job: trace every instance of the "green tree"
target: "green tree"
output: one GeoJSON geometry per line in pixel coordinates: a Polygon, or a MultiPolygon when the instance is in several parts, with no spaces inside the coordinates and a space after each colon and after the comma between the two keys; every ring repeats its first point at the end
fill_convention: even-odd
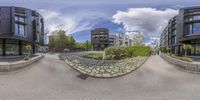
{"type": "Polygon", "coordinates": [[[193,45],[187,44],[183,44],[183,48],[185,52],[185,56],[187,56],[187,51],[190,50],[191,50],[192,46],[193,45]]]}
{"type": "Polygon", "coordinates": [[[90,50],[91,46],[91,44],[88,40],[83,44],[85,44],[85,48],[86,50],[90,50]]]}
{"type": "Polygon", "coordinates": [[[65,31],[60,30],[57,34],[56,39],[56,44],[60,50],[60,51],[64,51],[62,50],[65,49],[67,44],[67,37],[65,31]]]}
{"type": "Polygon", "coordinates": [[[62,51],[66,48],[70,49],[70,50],[75,48],[76,42],[74,38],[72,37],[74,36],[67,36],[65,31],[60,30],[60,31],[57,32],[56,35],[50,37],[49,45],[48,45],[50,50],[54,50],[54,49],[58,51],[62,51]]]}
{"type": "Polygon", "coordinates": [[[74,38],[75,37],[70,36],[68,39],[69,47],[70,50],[75,48],[76,46],[76,42],[74,38]]]}
{"type": "Polygon", "coordinates": [[[28,58],[30,58],[31,50],[32,50],[32,46],[30,45],[26,45],[26,47],[25,47],[28,52],[28,58]]]}
{"type": "Polygon", "coordinates": [[[76,47],[77,49],[86,50],[90,50],[91,48],[91,43],[87,40],[86,42],[82,43],[76,43],[76,47]]]}

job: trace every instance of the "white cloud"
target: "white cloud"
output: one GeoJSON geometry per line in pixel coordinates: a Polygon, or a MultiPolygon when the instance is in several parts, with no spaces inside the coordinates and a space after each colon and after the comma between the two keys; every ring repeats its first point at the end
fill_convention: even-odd
{"type": "Polygon", "coordinates": [[[151,8],[131,8],[127,11],[119,11],[114,15],[113,16],[114,22],[120,24],[121,22],[124,26],[126,31],[141,31],[145,33],[146,35],[153,34],[161,33],[164,28],[167,24],[169,19],[174,16],[178,14],[178,11],[173,9],[157,10],[159,9],[151,8]]]}
{"type": "Polygon", "coordinates": [[[76,13],[73,13],[73,15],[67,14],[61,13],[63,12],[40,9],[40,10],[37,11],[40,12],[44,18],[45,23],[45,27],[49,32],[49,33],[53,32],[57,30],[65,30],[66,32],[66,34],[73,34],[73,33],[82,31],[87,30],[92,28],[95,23],[97,23],[97,20],[102,17],[106,17],[102,14],[98,14],[95,12],[88,11],[90,12],[88,12],[84,11],[76,13]]]}
{"type": "Polygon", "coordinates": [[[129,11],[119,11],[114,15],[113,16],[114,22],[119,24],[123,24],[125,29],[125,31],[139,31],[144,32],[144,36],[148,41],[145,43],[150,45],[155,43],[159,38],[160,35],[158,34],[162,33],[163,29],[165,28],[167,24],[169,19],[178,14],[178,10],[171,9],[159,10],[155,8],[131,8],[127,10],[129,11]]]}

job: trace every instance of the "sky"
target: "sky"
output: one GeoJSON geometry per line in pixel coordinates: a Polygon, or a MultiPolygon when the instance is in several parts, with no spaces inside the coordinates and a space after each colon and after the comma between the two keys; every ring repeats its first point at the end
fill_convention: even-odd
{"type": "Polygon", "coordinates": [[[90,39],[90,31],[95,28],[104,27],[109,29],[111,34],[119,33],[121,34],[126,33],[132,31],[140,31],[144,33],[143,38],[144,36],[144,44],[151,44],[158,40],[162,31],[167,24],[168,20],[172,17],[178,14],[178,9],[183,7],[196,6],[200,6],[200,0],[0,0],[0,6],[17,6],[29,8],[37,11],[44,17],[45,25],[45,30],[51,35],[55,31],[60,29],[65,30],[67,34],[73,35],[78,42],[83,42],[90,39]]]}

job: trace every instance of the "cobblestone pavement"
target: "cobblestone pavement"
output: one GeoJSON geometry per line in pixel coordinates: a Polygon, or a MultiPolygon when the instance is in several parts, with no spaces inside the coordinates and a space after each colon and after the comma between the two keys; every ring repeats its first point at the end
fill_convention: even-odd
{"type": "Polygon", "coordinates": [[[45,58],[25,69],[19,72],[15,72],[7,74],[0,75],[0,100],[199,100],[200,96],[200,74],[193,74],[181,71],[177,69],[173,66],[163,60],[158,56],[151,56],[144,65],[134,72],[125,76],[119,78],[109,79],[100,79],[90,78],[90,77],[85,80],[83,80],[78,77],[79,73],[75,71],[64,63],[65,62],[59,59],[58,54],[46,54],[45,58]]]}
{"type": "MultiPolygon", "coordinates": [[[[58,55],[69,65],[73,68],[80,72],[81,73],[87,75],[96,77],[105,78],[118,77],[130,73],[140,67],[148,58],[149,57],[135,57],[126,59],[118,60],[97,60],[85,58],[81,57],[81,55],[79,55],[72,53],[67,53],[63,54],[58,55]]],[[[86,52],[84,53],[89,53],[87,52],[86,52]]]]}

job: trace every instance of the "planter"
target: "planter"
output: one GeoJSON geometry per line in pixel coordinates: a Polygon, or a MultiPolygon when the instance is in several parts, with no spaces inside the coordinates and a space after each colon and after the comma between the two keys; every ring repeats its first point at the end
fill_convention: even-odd
{"type": "Polygon", "coordinates": [[[188,62],[176,59],[165,54],[161,54],[160,56],[162,56],[160,57],[167,61],[175,65],[176,65],[181,68],[189,71],[200,72],[200,64],[195,64],[191,62],[188,62]]]}
{"type": "Polygon", "coordinates": [[[43,58],[44,56],[45,55],[41,55],[37,56],[27,61],[23,61],[12,63],[4,64],[0,64],[0,72],[8,72],[15,71],[21,69],[22,69],[35,62],[43,58]]]}

